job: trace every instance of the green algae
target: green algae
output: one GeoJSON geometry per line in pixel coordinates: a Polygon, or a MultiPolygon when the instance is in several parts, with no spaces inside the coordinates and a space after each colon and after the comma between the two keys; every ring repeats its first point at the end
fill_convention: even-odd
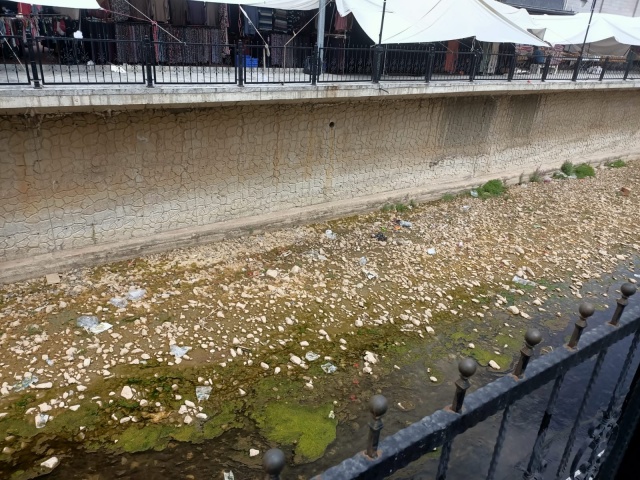
{"type": "Polygon", "coordinates": [[[161,450],[165,448],[171,439],[170,435],[175,428],[163,425],[136,425],[128,428],[118,437],[118,441],[113,447],[129,453],[141,452],[153,449],[156,450],[161,450]]]}
{"type": "Polygon", "coordinates": [[[267,439],[279,445],[295,445],[296,462],[304,462],[316,460],[322,456],[329,444],[335,440],[337,420],[328,417],[333,408],[330,404],[315,407],[283,402],[268,404],[263,411],[253,413],[256,422],[267,439]]]}

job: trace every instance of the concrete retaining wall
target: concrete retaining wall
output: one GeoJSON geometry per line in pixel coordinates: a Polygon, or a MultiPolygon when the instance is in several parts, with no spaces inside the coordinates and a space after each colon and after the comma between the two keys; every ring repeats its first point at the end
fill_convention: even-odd
{"type": "Polygon", "coordinates": [[[203,241],[246,229],[350,213],[377,206],[386,199],[409,196],[418,199],[448,190],[474,185],[490,178],[517,178],[521,173],[560,165],[564,161],[598,160],[640,152],[640,96],[636,90],[494,95],[346,100],[324,103],[251,104],[175,110],[151,110],[0,117],[0,272],[0,280],[28,276],[30,266],[45,263],[53,268],[80,262],[120,258],[140,252],[203,241]]]}

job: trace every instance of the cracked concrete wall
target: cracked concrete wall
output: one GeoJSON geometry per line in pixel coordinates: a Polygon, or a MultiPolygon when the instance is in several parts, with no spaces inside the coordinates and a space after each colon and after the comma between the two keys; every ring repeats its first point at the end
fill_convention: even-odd
{"type": "Polygon", "coordinates": [[[94,245],[102,245],[133,238],[148,237],[186,227],[204,226],[229,220],[284,211],[375,194],[419,188],[427,191],[448,183],[474,185],[474,178],[528,173],[540,166],[558,166],[566,159],[579,163],[584,155],[640,151],[640,95],[633,91],[555,93],[513,96],[506,95],[352,101],[229,106],[180,110],[121,111],[113,114],[75,113],[53,116],[0,116],[0,262],[94,245]]]}

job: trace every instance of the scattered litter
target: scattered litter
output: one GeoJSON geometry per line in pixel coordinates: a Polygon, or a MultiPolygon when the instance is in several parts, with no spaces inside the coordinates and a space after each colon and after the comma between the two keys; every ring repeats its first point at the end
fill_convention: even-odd
{"type": "Polygon", "coordinates": [[[311,351],[310,351],[305,354],[305,356],[306,360],[310,362],[317,360],[321,356],[311,351]]]}
{"type": "Polygon", "coordinates": [[[98,317],[90,315],[84,315],[79,317],[78,317],[76,321],[76,325],[83,328],[88,331],[92,328],[96,326],[100,323],[98,317]]]}
{"type": "Polygon", "coordinates": [[[370,271],[366,271],[364,272],[367,278],[367,279],[372,280],[378,278],[378,274],[376,272],[370,271]]]}
{"type": "Polygon", "coordinates": [[[232,471],[223,471],[223,474],[224,480],[236,480],[232,471]]]}
{"type": "Polygon", "coordinates": [[[331,419],[335,419],[335,414],[333,410],[331,410],[328,415],[328,418],[331,419]]]}
{"type": "Polygon", "coordinates": [[[387,237],[384,233],[380,232],[379,232],[375,234],[372,234],[372,238],[374,238],[381,242],[385,242],[387,241],[387,237]]]}
{"type": "Polygon", "coordinates": [[[516,275],[513,276],[512,282],[527,286],[538,286],[535,282],[522,278],[516,275]]]}
{"type": "Polygon", "coordinates": [[[192,347],[188,346],[182,347],[175,345],[171,345],[170,348],[170,353],[176,357],[176,358],[180,358],[187,354],[188,351],[192,349],[192,347]]]}
{"type": "Polygon", "coordinates": [[[470,210],[470,206],[469,205],[465,205],[461,207],[461,210],[464,212],[468,212],[470,210]]]}
{"type": "Polygon", "coordinates": [[[97,334],[102,333],[112,328],[114,326],[106,322],[102,322],[94,326],[89,329],[89,332],[93,334],[97,334]]]}
{"type": "Polygon", "coordinates": [[[32,377],[26,377],[22,379],[22,381],[17,383],[14,387],[14,391],[17,392],[21,391],[29,387],[34,384],[38,384],[38,377],[34,375],[30,376],[32,377]]]}
{"type": "Polygon", "coordinates": [[[126,307],[128,302],[125,298],[118,297],[114,297],[109,300],[109,303],[117,308],[124,308],[126,307]]]}
{"type": "Polygon", "coordinates": [[[136,301],[142,299],[146,294],[146,290],[144,289],[137,289],[129,291],[128,295],[128,299],[132,301],[136,301]]]}
{"type": "Polygon", "coordinates": [[[471,196],[475,198],[478,198],[478,194],[477,190],[471,190],[470,193],[471,196]]]}
{"type": "Polygon", "coordinates": [[[325,235],[328,239],[332,240],[336,240],[337,239],[337,235],[329,229],[325,231],[325,235]]]}
{"type": "Polygon", "coordinates": [[[45,427],[46,424],[50,417],[46,414],[40,413],[36,415],[35,420],[35,424],[36,428],[40,429],[45,427]]]}
{"type": "Polygon", "coordinates": [[[329,362],[322,365],[321,366],[322,369],[325,373],[330,374],[331,374],[337,371],[337,367],[331,363],[329,362]]]}
{"type": "Polygon", "coordinates": [[[359,259],[359,263],[361,266],[365,266],[366,265],[368,261],[367,257],[364,257],[364,256],[359,259]]]}
{"type": "Polygon", "coordinates": [[[306,254],[309,256],[314,260],[321,261],[326,261],[327,257],[316,250],[311,250],[306,254]]]}
{"type": "Polygon", "coordinates": [[[199,402],[208,400],[212,390],[212,386],[197,386],[196,389],[196,395],[197,399],[199,402]]]}
{"type": "Polygon", "coordinates": [[[89,60],[87,63],[87,66],[95,66],[95,63],[93,61],[89,60]]]}
{"type": "Polygon", "coordinates": [[[60,284],[60,276],[56,273],[52,273],[54,274],[47,274],[45,278],[48,285],[60,284]]]}
{"type": "Polygon", "coordinates": [[[432,248],[427,249],[427,254],[431,255],[435,255],[436,253],[436,249],[432,247],[432,248]]]}
{"type": "Polygon", "coordinates": [[[412,222],[401,220],[396,220],[396,223],[400,226],[404,228],[412,228],[412,222]]]}

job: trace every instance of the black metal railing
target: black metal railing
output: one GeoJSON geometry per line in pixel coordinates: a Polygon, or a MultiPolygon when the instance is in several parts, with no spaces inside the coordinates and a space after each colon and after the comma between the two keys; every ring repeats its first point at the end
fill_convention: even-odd
{"type": "Polygon", "coordinates": [[[287,84],[410,82],[417,83],[464,81],[470,82],[493,81],[619,81],[640,79],[640,62],[632,52],[626,57],[609,57],[579,56],[562,53],[547,56],[512,53],[493,53],[474,50],[451,52],[431,44],[422,46],[385,45],[370,47],[342,47],[330,46],[319,49],[303,45],[277,46],[183,42],[165,35],[161,39],[119,40],[101,38],[31,37],[28,30],[24,37],[0,36],[0,85],[32,85],[37,88],[48,85],[104,84],[144,84],[150,87],[166,84],[206,85],[287,84]]]}
{"type": "MultiPolygon", "coordinates": [[[[455,383],[455,391],[450,405],[380,441],[381,432],[388,401],[381,395],[374,395],[369,405],[372,416],[367,444],[361,452],[318,475],[315,480],[381,479],[389,476],[438,448],[440,453],[435,479],[444,480],[447,475],[454,439],[497,414],[502,416],[486,472],[474,471],[473,478],[495,479],[509,428],[523,427],[511,423],[513,410],[519,402],[546,386],[552,386],[536,435],[522,454],[524,459],[522,471],[502,478],[521,478],[525,480],[540,480],[544,478],[569,479],[614,478],[636,428],[640,428],[640,368],[635,359],[640,341],[640,308],[634,306],[623,319],[623,313],[637,288],[628,282],[620,287],[621,294],[614,312],[607,323],[591,328],[587,325],[596,310],[590,303],[581,303],[571,337],[564,346],[534,360],[534,349],[543,341],[540,332],[530,328],[526,333],[518,362],[512,372],[467,395],[471,378],[477,369],[475,360],[468,358],[461,360],[458,365],[460,377],[455,383]],[[599,383],[601,371],[610,348],[626,339],[631,341],[624,351],[624,360],[614,363],[614,374],[610,375],[608,388],[600,389],[599,383]],[[563,442],[552,444],[547,437],[558,409],[568,400],[562,394],[571,396],[573,410],[563,434],[558,436],[563,442]],[[593,368],[581,371],[586,386],[577,398],[575,392],[561,390],[571,371],[588,365],[595,357],[593,368]],[[601,401],[603,392],[609,395],[600,405],[591,399],[597,388],[601,401]],[[550,447],[557,453],[552,469],[547,460],[550,447]],[[631,368],[634,364],[637,370],[634,376],[631,368]]],[[[286,464],[285,456],[279,449],[272,449],[263,457],[267,478],[278,480],[286,464]]]]}

